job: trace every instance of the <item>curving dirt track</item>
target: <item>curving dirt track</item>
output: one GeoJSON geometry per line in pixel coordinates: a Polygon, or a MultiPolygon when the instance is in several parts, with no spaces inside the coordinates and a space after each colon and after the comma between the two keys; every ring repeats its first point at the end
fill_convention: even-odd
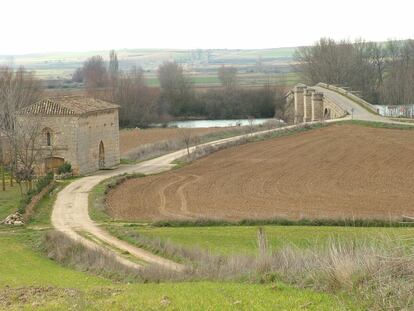
{"type": "Polygon", "coordinates": [[[371,218],[394,219],[406,215],[414,216],[414,132],[407,130],[383,129],[352,125],[333,125],[325,128],[232,148],[218,152],[180,169],[139,179],[131,180],[111,191],[107,199],[108,211],[113,217],[120,219],[146,220],[212,218],[233,220],[251,218],[283,217],[292,219],[307,218],[371,218]]]}

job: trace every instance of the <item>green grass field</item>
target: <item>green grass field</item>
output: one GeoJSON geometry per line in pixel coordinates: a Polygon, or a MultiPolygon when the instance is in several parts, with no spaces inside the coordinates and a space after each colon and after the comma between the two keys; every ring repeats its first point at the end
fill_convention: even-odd
{"type": "MultiPolygon", "coordinates": [[[[247,253],[254,254],[258,252],[256,235],[258,226],[225,226],[203,227],[151,227],[147,226],[133,227],[127,225],[124,227],[120,224],[107,225],[109,231],[118,236],[127,239],[124,234],[125,230],[131,230],[151,238],[159,238],[186,247],[193,247],[207,249],[218,254],[232,254],[247,253]]],[[[374,243],[380,243],[385,240],[412,240],[414,237],[414,228],[346,227],[312,226],[264,226],[267,235],[269,246],[275,250],[284,246],[292,245],[299,248],[306,248],[318,246],[323,247],[329,244],[331,240],[342,241],[356,241],[374,243]]]]}
{"type": "Polygon", "coordinates": [[[19,186],[17,184],[12,187],[9,186],[9,182],[8,184],[7,182],[6,191],[4,191],[0,190],[0,220],[1,220],[18,209],[21,198],[19,186]]]}

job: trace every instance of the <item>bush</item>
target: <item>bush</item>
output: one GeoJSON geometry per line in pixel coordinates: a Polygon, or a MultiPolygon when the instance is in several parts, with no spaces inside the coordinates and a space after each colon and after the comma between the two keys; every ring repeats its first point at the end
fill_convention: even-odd
{"type": "Polygon", "coordinates": [[[33,197],[39,193],[46,187],[54,180],[54,176],[53,173],[48,173],[47,175],[38,179],[37,183],[35,188],[27,192],[23,197],[20,202],[20,207],[19,205],[18,211],[19,213],[24,214],[26,209],[26,207],[31,201],[33,197]]]}
{"type": "Polygon", "coordinates": [[[65,163],[61,165],[58,169],[58,174],[60,174],[71,173],[72,171],[72,167],[70,163],[68,162],[63,162],[65,163]]]}

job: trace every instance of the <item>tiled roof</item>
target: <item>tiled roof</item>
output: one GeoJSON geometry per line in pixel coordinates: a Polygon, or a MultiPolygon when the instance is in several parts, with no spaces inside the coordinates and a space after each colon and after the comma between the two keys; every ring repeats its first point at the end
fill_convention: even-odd
{"type": "Polygon", "coordinates": [[[75,96],[64,96],[50,99],[44,99],[24,108],[20,111],[22,114],[39,115],[80,115],[93,112],[104,110],[115,109],[119,108],[119,106],[108,102],[97,99],[75,96]]]}

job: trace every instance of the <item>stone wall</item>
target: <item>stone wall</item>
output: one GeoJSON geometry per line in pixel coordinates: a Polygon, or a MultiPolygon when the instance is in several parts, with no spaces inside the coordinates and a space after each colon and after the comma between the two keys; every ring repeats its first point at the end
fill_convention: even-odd
{"type": "Polygon", "coordinates": [[[346,115],[348,113],[326,97],[323,93],[314,91],[316,90],[300,83],[293,88],[293,90],[287,94],[287,103],[294,102],[294,123],[298,123],[316,121],[321,121],[327,119],[333,119],[340,118],[346,115]]]}
{"type": "Polygon", "coordinates": [[[70,162],[73,166],[75,171],[79,168],[77,167],[76,146],[76,130],[78,117],[72,116],[51,116],[32,117],[30,116],[19,116],[18,122],[22,122],[22,124],[30,124],[39,131],[39,135],[37,139],[37,144],[36,148],[39,153],[38,161],[36,167],[36,172],[39,174],[45,174],[45,158],[54,157],[62,158],[66,161],[70,162]],[[51,135],[51,146],[47,146],[46,135],[47,130],[51,135]]]}
{"type": "Polygon", "coordinates": [[[119,130],[118,109],[113,109],[77,116],[57,116],[53,115],[43,116],[21,116],[19,122],[39,122],[38,126],[40,133],[36,147],[39,152],[39,158],[36,168],[36,173],[43,174],[46,172],[45,159],[51,157],[63,158],[63,160],[71,163],[74,175],[85,174],[99,170],[99,146],[101,141],[103,142],[105,158],[105,168],[110,168],[118,165],[120,161],[119,144],[119,130]],[[51,132],[51,146],[47,146],[46,132],[51,132]]]}
{"type": "Polygon", "coordinates": [[[111,110],[109,111],[102,111],[82,116],[79,119],[76,134],[77,163],[79,167],[79,172],[82,174],[93,172],[99,169],[99,147],[101,140],[104,146],[105,164],[105,168],[110,168],[118,165],[120,161],[119,146],[119,131],[118,110],[111,110]]]}
{"type": "Polygon", "coordinates": [[[328,110],[330,120],[331,119],[335,119],[340,118],[347,114],[342,108],[337,105],[332,101],[325,97],[324,98],[323,104],[324,106],[324,111],[328,110]]]}

